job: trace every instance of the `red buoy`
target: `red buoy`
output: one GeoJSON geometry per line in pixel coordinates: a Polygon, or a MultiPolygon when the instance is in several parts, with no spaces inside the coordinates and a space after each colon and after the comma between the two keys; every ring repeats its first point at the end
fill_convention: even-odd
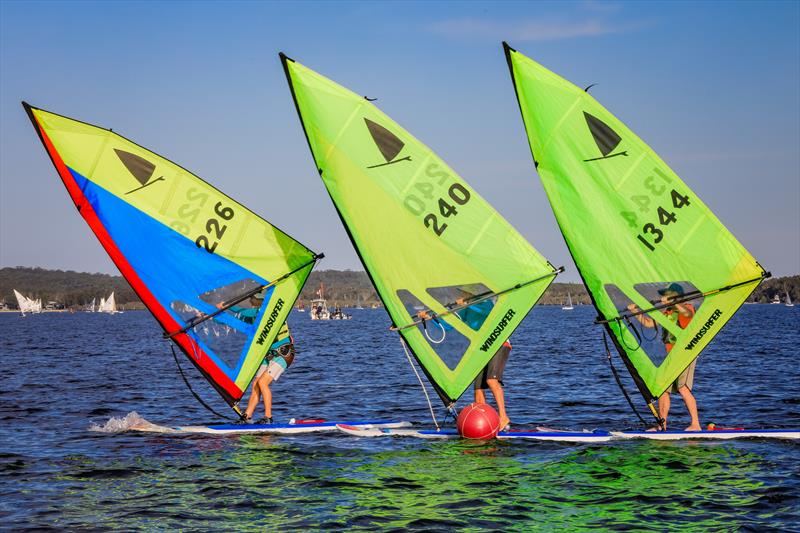
{"type": "Polygon", "coordinates": [[[490,439],[495,437],[500,429],[500,421],[499,416],[495,410],[489,405],[484,403],[472,403],[461,410],[458,416],[457,423],[457,427],[459,434],[463,437],[470,439],[490,439]]]}

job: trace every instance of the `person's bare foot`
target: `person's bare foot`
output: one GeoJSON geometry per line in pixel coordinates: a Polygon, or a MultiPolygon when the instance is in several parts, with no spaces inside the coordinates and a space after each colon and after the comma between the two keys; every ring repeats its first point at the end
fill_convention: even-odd
{"type": "Polygon", "coordinates": [[[662,428],[659,426],[652,426],[645,431],[648,432],[655,432],[662,431],[662,428]]]}
{"type": "Polygon", "coordinates": [[[500,431],[504,431],[510,424],[510,419],[506,416],[500,418],[500,431]]]}
{"type": "Polygon", "coordinates": [[[693,424],[684,429],[686,430],[684,431],[702,431],[702,429],[700,425],[698,424],[693,424]]]}

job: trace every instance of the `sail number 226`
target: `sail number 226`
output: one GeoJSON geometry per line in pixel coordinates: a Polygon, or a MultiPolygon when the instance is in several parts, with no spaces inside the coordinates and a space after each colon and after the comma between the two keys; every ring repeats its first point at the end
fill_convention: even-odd
{"type": "MultiPolygon", "coordinates": [[[[206,234],[198,236],[195,241],[196,247],[203,248],[209,253],[214,253],[214,252],[227,229],[227,225],[223,224],[216,218],[213,217],[208,219],[205,226],[206,234]]],[[[215,214],[224,221],[228,221],[232,219],[234,215],[234,210],[230,207],[224,207],[220,201],[214,207],[215,214]]]]}

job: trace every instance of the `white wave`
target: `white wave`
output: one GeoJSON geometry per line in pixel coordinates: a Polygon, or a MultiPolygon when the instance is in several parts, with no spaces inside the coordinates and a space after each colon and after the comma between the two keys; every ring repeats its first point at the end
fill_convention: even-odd
{"type": "Polygon", "coordinates": [[[108,433],[115,433],[122,432],[152,424],[142,417],[135,411],[129,413],[123,417],[112,417],[103,425],[93,424],[89,427],[89,431],[108,433]]]}

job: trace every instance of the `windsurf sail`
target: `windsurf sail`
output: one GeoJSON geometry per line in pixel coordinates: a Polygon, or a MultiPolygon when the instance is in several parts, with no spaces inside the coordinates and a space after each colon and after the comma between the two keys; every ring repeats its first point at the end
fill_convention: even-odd
{"type": "Polygon", "coordinates": [[[460,396],[532,308],[559,271],[549,263],[471,187],[428,148],[364,98],[281,54],[285,72],[317,168],[354,246],[394,325],[446,405],[450,405],[460,396]]]}
{"type": "Polygon", "coordinates": [[[187,170],[109,130],[51,113],[22,103],[79,212],[130,285],[164,330],[233,409],[258,369],[265,354],[288,315],[316,260],[320,257],[299,242],[187,170]]]}
{"type": "Polygon", "coordinates": [[[598,322],[604,325],[648,405],[668,388],[713,339],[768,273],[721,223],[709,209],[651,148],[586,92],[503,43],[505,52],[536,167],[561,231],[599,315],[598,322]]]}

